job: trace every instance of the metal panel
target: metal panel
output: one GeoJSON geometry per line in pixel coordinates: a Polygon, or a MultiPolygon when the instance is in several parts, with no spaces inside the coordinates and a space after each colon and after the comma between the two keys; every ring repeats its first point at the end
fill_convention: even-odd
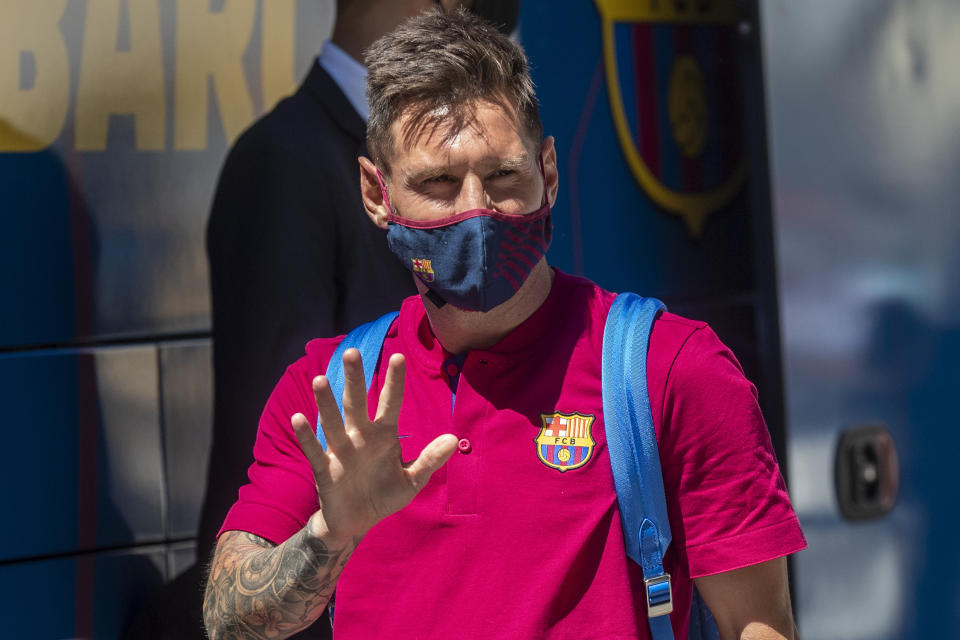
{"type": "Polygon", "coordinates": [[[99,404],[102,453],[98,460],[98,485],[97,546],[106,546],[157,541],[164,536],[165,506],[163,458],[160,429],[160,405],[156,347],[141,346],[105,348],[94,351],[99,404]]]}
{"type": "Polygon", "coordinates": [[[3,619],[3,637],[48,639],[69,638],[89,638],[93,640],[114,640],[121,636],[130,613],[138,608],[141,602],[158,591],[165,577],[164,557],[161,547],[141,550],[92,554],[38,561],[0,565],[0,615],[3,619]]]}
{"type": "Polygon", "coordinates": [[[162,395],[165,463],[169,504],[168,509],[167,538],[195,536],[206,485],[212,429],[212,376],[211,361],[212,353],[210,340],[169,344],[160,349],[160,368],[162,395]]]}
{"type": "Polygon", "coordinates": [[[186,542],[168,545],[166,554],[167,562],[167,577],[168,581],[173,581],[195,565],[197,560],[196,555],[197,549],[195,541],[186,542]]]}
{"type": "Polygon", "coordinates": [[[75,308],[75,280],[83,274],[74,270],[73,227],[69,214],[69,192],[66,168],[55,153],[47,151],[33,154],[0,154],[0,279],[0,292],[3,302],[3,309],[0,315],[0,347],[41,342],[62,343],[72,340],[77,333],[78,318],[75,308]]]}
{"type": "Polygon", "coordinates": [[[4,637],[15,638],[77,638],[75,617],[78,574],[76,560],[71,557],[53,560],[0,565],[0,615],[3,619],[4,637]],[[41,594],[43,597],[28,597],[27,594],[41,594]]]}
{"type": "Polygon", "coordinates": [[[953,457],[960,445],[953,400],[960,382],[960,152],[960,73],[960,6],[952,0],[847,0],[764,1],[763,32],[766,54],[771,154],[786,370],[792,490],[811,548],[798,556],[795,574],[800,625],[805,638],[892,639],[955,637],[960,624],[960,554],[954,537],[958,527],[953,457]],[[900,451],[903,483],[898,504],[887,518],[853,524],[841,519],[833,485],[833,455],[842,429],[872,423],[887,424],[900,451]]]}
{"type": "MultiPolygon", "coordinates": [[[[4,559],[75,550],[78,542],[81,467],[88,483],[96,469],[85,454],[92,449],[95,453],[96,421],[95,406],[88,401],[80,403],[79,380],[93,380],[93,358],[73,352],[0,357],[0,393],[4,408],[4,445],[0,454],[0,481],[6,489],[0,493],[0,511],[6,514],[22,514],[19,526],[6,528],[0,559],[4,559]],[[89,437],[81,439],[81,431],[86,434],[93,433],[93,447],[89,437]],[[82,439],[87,445],[83,448],[79,447],[82,439]]],[[[94,537],[86,520],[88,540],[94,537]]]]}
{"type": "Polygon", "coordinates": [[[159,592],[167,577],[164,551],[162,547],[150,547],[128,551],[99,554],[95,555],[93,597],[85,609],[77,608],[81,611],[92,610],[92,639],[111,640],[122,637],[133,616],[159,592]]]}
{"type": "Polygon", "coordinates": [[[0,493],[0,511],[23,515],[19,526],[8,529],[0,559],[34,556],[160,539],[163,533],[163,481],[161,461],[156,350],[148,346],[75,351],[67,350],[0,356],[0,386],[5,413],[2,479],[4,486],[16,489],[0,493]]]}

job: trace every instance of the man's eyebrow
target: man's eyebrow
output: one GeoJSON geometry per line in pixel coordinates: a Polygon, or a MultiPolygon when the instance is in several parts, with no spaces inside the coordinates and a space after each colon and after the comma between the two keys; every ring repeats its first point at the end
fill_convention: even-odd
{"type": "Polygon", "coordinates": [[[503,159],[498,165],[498,170],[521,170],[528,167],[530,162],[529,157],[526,153],[503,159]]]}
{"type": "Polygon", "coordinates": [[[444,175],[449,173],[449,168],[444,166],[436,166],[412,171],[404,176],[405,183],[409,186],[414,186],[426,180],[444,175]]]}

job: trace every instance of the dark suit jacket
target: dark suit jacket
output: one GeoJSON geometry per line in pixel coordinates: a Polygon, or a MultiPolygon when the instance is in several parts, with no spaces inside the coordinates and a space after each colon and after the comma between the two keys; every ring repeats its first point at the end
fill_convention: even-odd
{"type": "Polygon", "coordinates": [[[360,199],[358,156],[365,153],[365,124],[330,76],[316,62],[298,91],[248,129],[231,150],[221,173],[207,231],[213,311],[215,392],[213,437],[207,493],[199,532],[198,549],[201,559],[209,557],[218,528],[246,478],[261,409],[287,366],[303,354],[305,342],[315,337],[335,336],[398,307],[401,299],[416,292],[410,274],[388,250],[384,233],[367,218],[360,199]]]}

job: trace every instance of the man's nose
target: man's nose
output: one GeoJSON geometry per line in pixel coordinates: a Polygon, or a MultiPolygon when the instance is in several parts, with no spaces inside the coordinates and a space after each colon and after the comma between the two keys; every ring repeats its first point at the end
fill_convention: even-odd
{"type": "Polygon", "coordinates": [[[459,212],[477,209],[486,209],[490,208],[490,200],[484,188],[483,182],[479,176],[470,174],[464,178],[458,197],[457,204],[457,211],[459,212]]]}

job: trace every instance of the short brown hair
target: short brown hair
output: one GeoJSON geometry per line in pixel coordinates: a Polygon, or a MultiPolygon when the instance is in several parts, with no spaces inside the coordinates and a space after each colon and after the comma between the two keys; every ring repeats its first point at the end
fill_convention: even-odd
{"type": "Polygon", "coordinates": [[[462,9],[455,12],[432,11],[410,19],[372,44],[365,52],[364,61],[368,68],[367,95],[370,111],[367,129],[367,147],[376,162],[389,171],[388,156],[394,142],[391,138],[390,127],[402,114],[411,111],[411,125],[404,133],[404,140],[408,142],[426,128],[448,127],[451,136],[460,131],[471,118],[471,108],[479,101],[493,102],[516,110],[532,142],[538,144],[542,136],[542,126],[528,62],[521,47],[481,18],[462,9]]]}

